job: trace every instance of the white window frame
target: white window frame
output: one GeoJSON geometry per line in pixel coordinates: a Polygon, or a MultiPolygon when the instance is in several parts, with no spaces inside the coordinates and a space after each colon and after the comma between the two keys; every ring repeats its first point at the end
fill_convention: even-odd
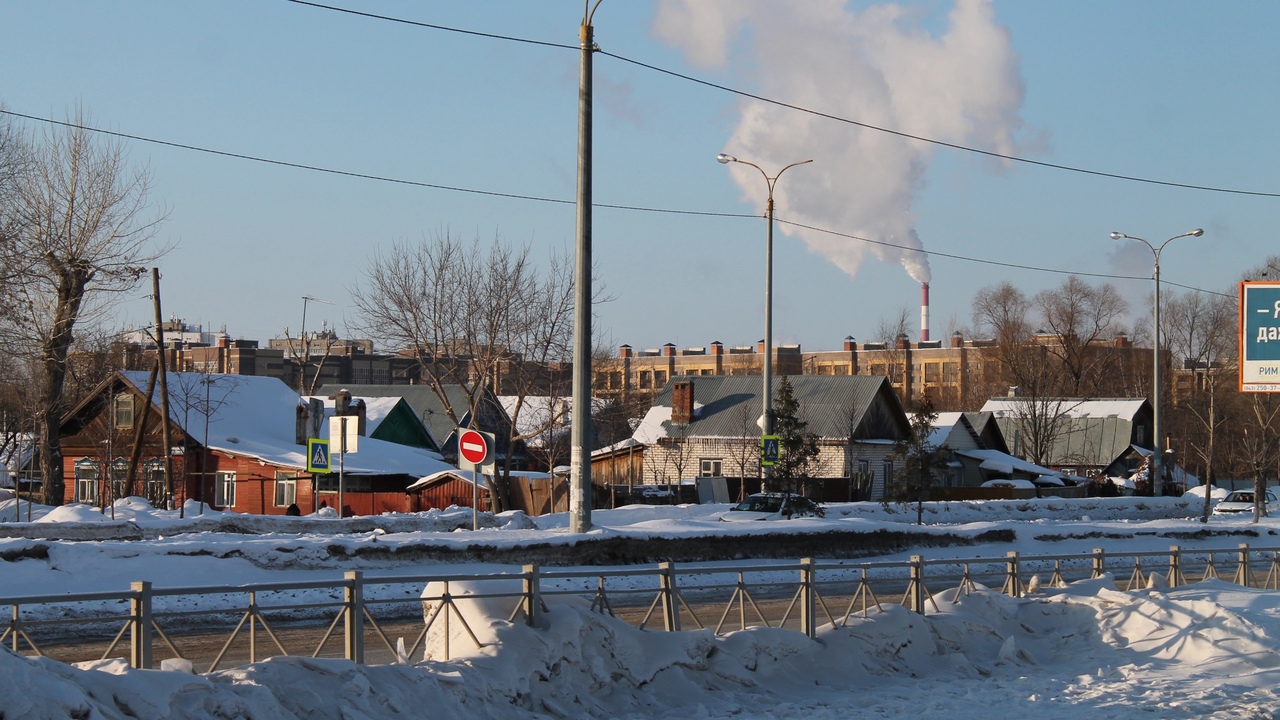
{"type": "Polygon", "coordinates": [[[144,471],[146,475],[144,487],[145,498],[156,507],[166,504],[168,490],[165,475],[165,470],[163,462],[158,460],[153,460],[146,463],[144,471]]]}
{"type": "Polygon", "coordinates": [[[75,502],[96,505],[98,500],[98,483],[100,476],[100,471],[96,463],[91,462],[88,457],[76,463],[75,468],[76,487],[75,494],[75,502]]]}
{"type": "Polygon", "coordinates": [[[286,507],[296,504],[297,494],[297,478],[294,476],[289,476],[282,473],[277,475],[275,482],[274,493],[274,505],[277,507],[286,507]]]}
{"type": "Polygon", "coordinates": [[[704,458],[700,460],[700,473],[699,477],[723,477],[723,458],[704,458]]]}
{"type": "Polygon", "coordinates": [[[234,471],[220,471],[215,472],[215,493],[214,504],[220,507],[227,508],[235,507],[235,496],[236,474],[234,471]]]}

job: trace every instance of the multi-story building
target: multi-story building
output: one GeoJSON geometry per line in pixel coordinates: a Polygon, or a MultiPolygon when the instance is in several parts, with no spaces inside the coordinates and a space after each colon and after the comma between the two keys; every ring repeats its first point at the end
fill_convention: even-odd
{"type": "MultiPolygon", "coordinates": [[[[927,397],[939,408],[965,409],[977,406],[993,395],[1003,394],[1009,383],[1002,371],[1001,348],[991,339],[966,339],[957,332],[945,343],[941,340],[912,342],[903,334],[895,343],[857,343],[853,337],[846,337],[840,350],[804,352],[799,345],[780,345],[774,348],[773,368],[775,375],[867,375],[887,377],[901,400],[914,401],[927,397]]],[[[763,344],[727,347],[716,340],[707,347],[678,348],[670,343],[658,349],[636,351],[628,345],[621,346],[618,357],[594,361],[594,393],[606,397],[654,397],[672,376],[712,376],[761,375],[764,356],[763,344]]],[[[1135,348],[1125,335],[1089,346],[1092,352],[1110,356],[1112,367],[1123,369],[1115,375],[1143,377],[1150,366],[1150,349],[1135,348]]],[[[1062,344],[1056,336],[1041,332],[1026,348],[1039,356],[1037,362],[1055,362],[1062,344]]],[[[1109,389],[1107,394],[1119,394],[1116,389],[1109,389]]]]}

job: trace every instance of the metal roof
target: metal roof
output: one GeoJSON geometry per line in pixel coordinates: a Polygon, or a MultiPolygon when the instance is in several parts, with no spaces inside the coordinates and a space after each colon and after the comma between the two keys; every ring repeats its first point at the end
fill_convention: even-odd
{"type": "MultiPolygon", "coordinates": [[[[808,423],[808,431],[820,438],[897,439],[909,435],[909,421],[887,379],[880,376],[839,376],[805,375],[788,377],[794,398],[798,402],[800,419],[808,423]]],[[[760,431],[757,421],[762,411],[762,377],[758,376],[676,376],[671,379],[654,401],[655,406],[671,407],[673,385],[684,380],[694,383],[695,418],[681,435],[685,437],[746,437],[758,435],[760,431]]],[[[773,384],[775,395],[780,382],[780,377],[773,384]]]]}

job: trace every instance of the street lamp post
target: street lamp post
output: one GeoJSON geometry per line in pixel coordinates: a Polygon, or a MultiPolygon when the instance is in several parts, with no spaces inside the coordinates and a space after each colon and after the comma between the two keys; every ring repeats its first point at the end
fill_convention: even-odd
{"type": "Polygon", "coordinates": [[[1112,239],[1128,239],[1141,242],[1149,247],[1153,252],[1154,264],[1153,276],[1154,282],[1153,325],[1153,386],[1152,390],[1154,450],[1152,458],[1152,493],[1157,496],[1163,494],[1163,472],[1162,463],[1163,441],[1161,423],[1161,388],[1160,355],[1161,330],[1160,319],[1160,256],[1164,248],[1170,242],[1182,237],[1201,237],[1204,231],[1198,228],[1189,232],[1174,236],[1166,240],[1157,247],[1145,239],[1116,232],[1109,234],[1112,239]]]}
{"type": "Polygon", "coordinates": [[[792,163],[779,170],[777,174],[770,176],[758,165],[721,152],[715,159],[722,164],[738,163],[750,166],[761,172],[766,182],[768,192],[765,215],[766,225],[765,319],[762,416],[759,423],[764,435],[772,435],[774,428],[774,421],[772,409],[772,285],[774,194],[775,185],[782,174],[792,167],[812,162],[808,160],[792,163]]]}

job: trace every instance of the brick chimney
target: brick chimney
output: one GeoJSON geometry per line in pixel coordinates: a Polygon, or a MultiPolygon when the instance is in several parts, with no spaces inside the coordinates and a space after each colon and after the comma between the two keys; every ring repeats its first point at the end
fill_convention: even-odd
{"type": "Polygon", "coordinates": [[[964,339],[962,334],[957,331],[952,334],[951,341],[951,348],[962,348],[964,345],[964,339]]]}
{"type": "Polygon", "coordinates": [[[852,336],[846,336],[843,343],[843,350],[847,352],[856,352],[856,339],[852,336]]]}
{"type": "Polygon", "coordinates": [[[1114,340],[1114,346],[1117,348],[1127,348],[1130,344],[1128,337],[1125,333],[1119,333],[1114,340]]]}
{"type": "Polygon", "coordinates": [[[632,357],[632,350],[631,346],[624,344],[619,349],[619,358],[628,358],[632,357]]]}
{"type": "Polygon", "coordinates": [[[910,341],[906,334],[899,334],[896,343],[896,349],[901,350],[905,350],[910,349],[910,341]]]}
{"type": "Polygon", "coordinates": [[[719,341],[713,341],[710,346],[710,351],[712,355],[723,355],[723,344],[719,341]]]}
{"type": "Polygon", "coordinates": [[[674,357],[676,353],[675,345],[671,343],[667,343],[662,346],[662,355],[666,357],[674,357]]]}
{"type": "Polygon", "coordinates": [[[680,425],[687,425],[693,420],[694,412],[694,385],[692,381],[685,380],[674,383],[672,389],[672,423],[680,425]]]}

